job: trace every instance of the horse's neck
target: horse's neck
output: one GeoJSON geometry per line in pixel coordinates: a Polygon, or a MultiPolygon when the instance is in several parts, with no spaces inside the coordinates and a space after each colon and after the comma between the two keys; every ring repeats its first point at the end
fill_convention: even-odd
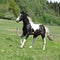
{"type": "Polygon", "coordinates": [[[23,22],[23,26],[27,26],[29,24],[29,20],[28,19],[24,19],[23,22]]]}
{"type": "Polygon", "coordinates": [[[33,25],[35,23],[33,23],[31,18],[28,16],[27,15],[27,19],[26,17],[23,21],[23,27],[27,26],[29,24],[33,25]]]}

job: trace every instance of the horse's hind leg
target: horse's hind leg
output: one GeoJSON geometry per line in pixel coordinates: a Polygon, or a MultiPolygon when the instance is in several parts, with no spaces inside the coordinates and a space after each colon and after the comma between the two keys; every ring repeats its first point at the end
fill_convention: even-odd
{"type": "Polygon", "coordinates": [[[36,40],[36,38],[34,36],[33,39],[32,44],[28,47],[31,48],[32,48],[36,40]]]}
{"type": "Polygon", "coordinates": [[[46,46],[46,40],[44,36],[43,41],[43,50],[45,50],[46,46]]]}
{"type": "Polygon", "coordinates": [[[43,40],[43,50],[45,50],[46,46],[46,38],[45,40],[46,36],[46,33],[45,35],[41,35],[43,40]]]}

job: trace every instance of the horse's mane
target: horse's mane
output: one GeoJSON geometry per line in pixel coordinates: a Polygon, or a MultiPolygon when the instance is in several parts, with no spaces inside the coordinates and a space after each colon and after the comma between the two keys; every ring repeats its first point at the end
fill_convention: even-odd
{"type": "Polygon", "coordinates": [[[19,12],[22,14],[26,14],[24,15],[29,16],[29,14],[27,12],[23,11],[19,12]]]}
{"type": "Polygon", "coordinates": [[[22,11],[19,13],[26,15],[30,23],[33,24],[32,20],[27,12],[23,11],[22,11]]]}

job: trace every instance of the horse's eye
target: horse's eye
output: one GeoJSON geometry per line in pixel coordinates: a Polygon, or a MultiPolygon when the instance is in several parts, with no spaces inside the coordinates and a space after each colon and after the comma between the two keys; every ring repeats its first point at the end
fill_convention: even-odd
{"type": "Polygon", "coordinates": [[[20,17],[23,17],[23,14],[21,14],[20,17]]]}

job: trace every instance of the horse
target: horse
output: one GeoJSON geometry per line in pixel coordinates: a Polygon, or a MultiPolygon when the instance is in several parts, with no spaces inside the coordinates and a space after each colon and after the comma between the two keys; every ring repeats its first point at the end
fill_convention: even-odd
{"type": "Polygon", "coordinates": [[[42,24],[37,24],[33,23],[32,19],[30,17],[26,12],[22,11],[21,11],[19,16],[17,17],[16,21],[18,24],[21,20],[23,22],[23,26],[22,30],[23,32],[21,36],[21,38],[25,37],[23,38],[25,39],[21,40],[20,44],[21,42],[20,48],[23,48],[24,45],[27,40],[27,37],[28,39],[29,35],[33,35],[33,39],[32,44],[28,47],[31,48],[32,48],[34,44],[35,40],[36,42],[36,37],[38,37],[40,35],[42,37],[43,43],[43,50],[45,50],[46,46],[46,38],[47,36],[49,40],[52,40],[50,36],[49,29],[45,26],[42,24]]]}

